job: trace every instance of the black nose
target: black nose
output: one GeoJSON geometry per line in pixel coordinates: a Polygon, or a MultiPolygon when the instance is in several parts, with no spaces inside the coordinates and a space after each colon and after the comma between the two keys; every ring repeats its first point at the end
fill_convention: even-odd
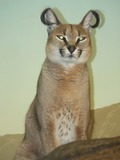
{"type": "Polygon", "coordinates": [[[69,46],[67,47],[71,54],[72,53],[73,53],[76,48],[75,46],[69,46]]]}

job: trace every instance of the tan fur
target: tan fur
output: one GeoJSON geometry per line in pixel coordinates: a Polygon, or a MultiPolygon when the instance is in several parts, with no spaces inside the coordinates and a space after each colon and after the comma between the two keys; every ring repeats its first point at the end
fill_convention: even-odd
{"type": "MultiPolygon", "coordinates": [[[[87,62],[91,54],[91,49],[90,38],[88,29],[82,24],[75,25],[63,24],[55,25],[52,24],[48,31],[49,35],[46,47],[46,59],[44,63],[38,80],[37,91],[35,98],[31,105],[26,117],[25,131],[25,135],[24,139],[17,152],[15,160],[38,160],[52,151],[59,146],[73,141],[79,140],[83,140],[87,139],[89,123],[90,123],[90,105],[89,82],[89,78],[87,66],[87,62]],[[59,35],[66,36],[67,44],[61,40],[57,36],[59,35]],[[85,37],[85,40],[78,43],[76,43],[79,36],[85,37]],[[67,45],[71,46],[75,46],[75,49],[71,54],[67,45]],[[61,55],[60,53],[60,49],[63,49],[61,55]],[[82,54],[80,56],[80,50],[82,50],[82,54]]],[[[54,13],[50,10],[48,10],[46,17],[49,16],[51,21],[55,21],[54,13]],[[51,18],[53,15],[53,19],[51,18]]]]}

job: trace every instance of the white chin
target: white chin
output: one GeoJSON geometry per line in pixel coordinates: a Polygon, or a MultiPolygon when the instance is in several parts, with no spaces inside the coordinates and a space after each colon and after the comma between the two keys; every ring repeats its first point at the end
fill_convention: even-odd
{"type": "Polygon", "coordinates": [[[48,56],[48,58],[51,62],[59,64],[66,68],[67,67],[73,67],[78,64],[82,64],[86,62],[85,61],[83,57],[82,56],[78,57],[61,57],[60,55],[58,56],[54,55],[56,56],[51,55],[53,56],[48,56]]]}
{"type": "Polygon", "coordinates": [[[67,63],[73,63],[77,62],[77,58],[73,57],[66,57],[68,58],[63,58],[63,61],[67,63]]]}

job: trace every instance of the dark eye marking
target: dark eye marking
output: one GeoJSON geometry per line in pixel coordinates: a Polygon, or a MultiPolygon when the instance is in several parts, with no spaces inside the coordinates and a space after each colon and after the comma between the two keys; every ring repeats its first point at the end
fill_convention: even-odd
{"type": "Polygon", "coordinates": [[[86,37],[81,35],[80,31],[78,29],[78,36],[76,44],[77,43],[78,44],[80,42],[82,42],[88,38],[86,37]]]}
{"type": "Polygon", "coordinates": [[[79,36],[77,39],[76,44],[79,44],[77,43],[82,42],[86,40],[86,37],[82,36],[79,36]]]}
{"type": "Polygon", "coordinates": [[[68,44],[66,37],[62,35],[58,35],[56,36],[59,40],[64,41],[64,42],[67,46],[68,44]]]}

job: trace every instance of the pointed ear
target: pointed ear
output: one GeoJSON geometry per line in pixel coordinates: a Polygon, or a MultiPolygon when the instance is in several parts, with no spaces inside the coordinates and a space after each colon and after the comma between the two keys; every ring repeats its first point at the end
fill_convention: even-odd
{"type": "Polygon", "coordinates": [[[94,28],[98,27],[98,26],[100,22],[99,14],[96,12],[92,10],[88,12],[85,16],[80,24],[87,30],[88,30],[91,28],[89,27],[94,28]],[[95,23],[93,26],[92,23],[95,18],[95,23]]]}
{"type": "Polygon", "coordinates": [[[54,12],[49,8],[48,8],[44,10],[41,15],[41,20],[43,24],[47,25],[48,29],[47,28],[48,34],[53,30],[53,29],[57,27],[58,24],[59,26],[60,22],[54,12]]]}

